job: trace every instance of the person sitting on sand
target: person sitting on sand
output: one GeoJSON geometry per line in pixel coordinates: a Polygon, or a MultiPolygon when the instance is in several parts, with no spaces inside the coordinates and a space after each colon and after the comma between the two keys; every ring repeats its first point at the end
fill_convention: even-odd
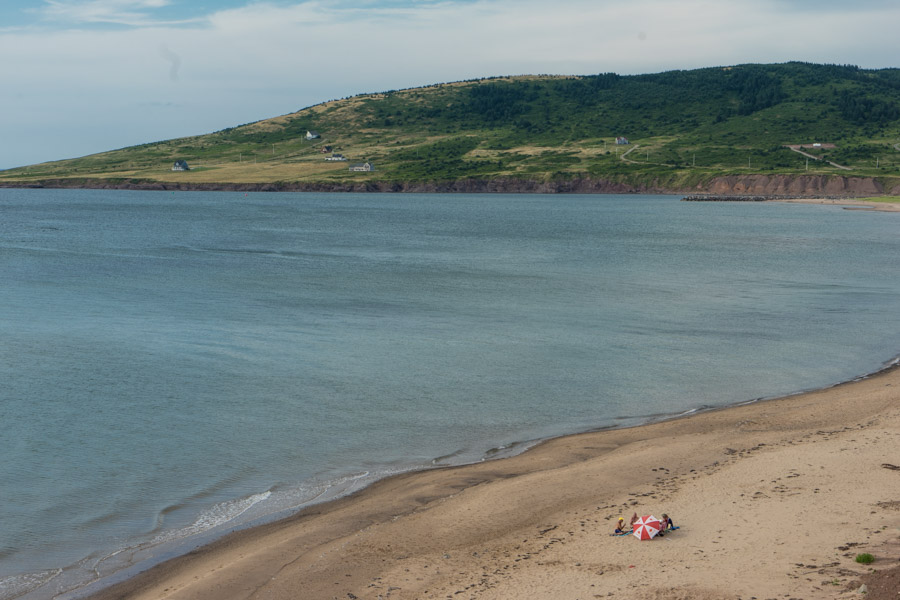
{"type": "Polygon", "coordinates": [[[638,516],[636,512],[635,512],[631,518],[630,523],[630,525],[633,530],[634,527],[634,522],[638,520],[638,516]]]}
{"type": "Polygon", "coordinates": [[[624,517],[619,517],[615,531],[615,534],[623,534],[627,533],[626,529],[625,528],[625,522],[624,517]]]}
{"type": "Polygon", "coordinates": [[[670,530],[675,528],[672,519],[664,512],[660,520],[662,526],[661,530],[662,532],[670,530]]]}

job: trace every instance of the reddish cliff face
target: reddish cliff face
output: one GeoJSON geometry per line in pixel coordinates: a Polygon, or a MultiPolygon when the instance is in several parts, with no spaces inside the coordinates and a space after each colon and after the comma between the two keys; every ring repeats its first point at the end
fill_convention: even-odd
{"type": "Polygon", "coordinates": [[[817,175],[806,176],[772,175],[735,175],[715,178],[705,185],[698,187],[698,191],[702,191],[714,194],[738,194],[796,196],[811,196],[819,194],[831,196],[837,195],[856,196],[876,196],[888,193],[895,194],[900,192],[900,185],[894,185],[891,189],[887,189],[878,181],[873,178],[817,175]]]}
{"type": "Polygon", "coordinates": [[[34,187],[169,190],[294,191],[351,192],[416,192],[420,193],[441,192],[470,193],[584,193],[617,194],[637,193],[706,194],[727,196],[746,195],[758,196],[813,197],[819,196],[838,197],[900,195],[900,179],[894,179],[887,187],[874,178],[814,175],[757,175],[719,176],[692,189],[677,188],[655,183],[631,185],[602,179],[586,178],[552,181],[542,181],[523,179],[496,179],[429,182],[354,181],[326,183],[307,182],[241,183],[195,183],[142,180],[60,179],[31,182],[0,182],[0,187],[34,187]]]}

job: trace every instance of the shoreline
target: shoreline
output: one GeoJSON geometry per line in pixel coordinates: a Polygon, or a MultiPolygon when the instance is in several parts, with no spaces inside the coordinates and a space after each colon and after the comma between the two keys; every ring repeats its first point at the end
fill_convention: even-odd
{"type": "Polygon", "coordinates": [[[703,194],[685,196],[681,201],[696,202],[773,202],[830,205],[842,206],[847,210],[868,210],[888,212],[900,212],[900,202],[881,202],[851,197],[838,196],[818,197],[763,195],[734,195],[703,194]]]}
{"type": "Polygon", "coordinates": [[[366,193],[408,193],[431,194],[451,193],[546,194],[634,194],[679,195],[696,200],[719,198],[745,201],[753,196],[766,200],[785,201],[854,200],[860,197],[873,197],[900,194],[900,185],[883,183],[872,177],[773,175],[750,174],[746,175],[715,175],[709,180],[690,188],[662,183],[657,180],[616,180],[590,177],[583,174],[567,179],[504,177],[481,179],[427,180],[351,179],[336,181],[235,181],[204,182],[145,178],[126,176],[104,178],[95,176],[13,180],[0,177],[0,189],[81,189],[104,190],[269,192],[366,193]]]}
{"type": "Polygon", "coordinates": [[[770,200],[776,202],[810,204],[835,205],[842,206],[847,210],[868,210],[884,212],[900,212],[900,202],[879,202],[869,201],[853,198],[843,198],[839,199],[831,198],[784,198],[770,200]]]}
{"type": "Polygon", "coordinates": [[[370,181],[331,183],[288,183],[284,182],[266,183],[193,183],[136,179],[110,180],[88,178],[84,179],[61,179],[24,182],[0,181],[0,189],[73,189],[184,192],[211,192],[322,193],[481,194],[513,194],[640,195],[644,194],[682,196],[682,201],[707,202],[771,202],[834,205],[842,206],[847,210],[867,210],[883,212],[900,212],[900,202],[879,202],[861,199],[853,195],[822,195],[820,190],[813,190],[808,194],[797,193],[775,194],[744,191],[740,193],[717,193],[666,189],[656,186],[637,185],[603,180],[577,179],[566,181],[542,181],[522,179],[494,180],[471,180],[440,182],[412,182],[370,181]]]}
{"type": "Polygon", "coordinates": [[[0,180],[0,188],[21,189],[73,189],[163,191],[292,192],[333,193],[415,193],[430,194],[453,193],[491,193],[532,194],[538,193],[565,194],[654,194],[665,195],[680,193],[657,186],[624,183],[602,179],[578,178],[570,180],[549,181],[517,178],[434,181],[401,181],[370,179],[362,179],[355,181],[319,182],[197,182],[156,180],[136,178],[124,178],[108,179],[87,177],[21,181],[0,180]]]}
{"type": "Polygon", "coordinates": [[[515,456],[466,465],[414,471],[384,478],[349,496],[314,505],[281,520],[238,531],[86,597],[96,600],[119,598],[249,598],[265,592],[266,597],[291,599],[298,588],[309,598],[489,598],[611,595],[630,598],[739,598],[769,594],[843,598],[847,587],[868,571],[846,555],[866,551],[876,555],[876,568],[900,570],[900,498],[890,496],[885,474],[900,484],[900,474],[877,464],[865,466],[871,482],[826,495],[806,452],[826,451],[835,469],[845,476],[861,465],[847,465],[833,446],[860,444],[856,438],[867,437],[871,452],[889,459],[892,441],[900,440],[900,363],[896,358],[880,371],[822,389],[707,410],[634,427],[585,432],[546,440],[515,456]],[[617,516],[633,510],[670,514],[683,530],[648,543],[608,537],[617,516]],[[798,517],[808,519],[810,510],[782,502],[786,496],[797,497],[838,521],[809,531],[792,543],[778,538],[798,517]],[[759,540],[777,539],[793,558],[766,561],[766,543],[742,544],[746,529],[737,537],[721,537],[737,517],[745,521],[759,540]],[[727,548],[737,555],[732,562],[756,564],[754,581],[735,581],[735,569],[707,559],[727,548]],[[705,505],[691,493],[700,488],[708,495],[725,494],[738,509],[721,502],[705,505]],[[727,476],[743,469],[766,474],[759,482],[727,476]],[[666,571],[658,573],[635,564],[640,559],[662,561],[666,571]],[[833,574],[835,583],[823,596],[822,577],[833,574]],[[753,520],[739,510],[753,511],[754,505],[766,506],[753,520]],[[816,577],[799,577],[794,571],[813,568],[816,577]],[[770,490],[737,494],[743,488],[762,487],[770,490]],[[847,500],[857,496],[868,505],[860,508],[847,500]],[[807,410],[828,403],[828,414],[807,410]],[[859,522],[877,513],[876,524],[859,522]],[[772,465],[792,464],[773,473],[772,465]]]}

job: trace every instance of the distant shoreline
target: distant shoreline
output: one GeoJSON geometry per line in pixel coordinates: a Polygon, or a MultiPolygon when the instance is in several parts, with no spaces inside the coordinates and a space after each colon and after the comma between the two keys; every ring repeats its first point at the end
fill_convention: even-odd
{"type": "Polygon", "coordinates": [[[811,197],[743,195],[711,195],[693,195],[684,197],[682,201],[697,202],[778,202],[829,205],[840,205],[849,210],[870,210],[888,212],[900,212],[900,202],[880,202],[862,198],[841,196],[811,197]]]}
{"type": "Polygon", "coordinates": [[[440,182],[415,181],[405,182],[369,180],[334,182],[220,182],[216,183],[159,181],[154,180],[86,178],[82,179],[55,179],[17,182],[0,180],[0,188],[41,189],[103,189],[165,191],[222,191],[245,192],[311,192],[360,193],[573,193],[596,194],[678,194],[678,191],[646,186],[636,186],[604,180],[578,179],[559,181],[545,181],[522,179],[459,180],[440,182]]]}
{"type": "Polygon", "coordinates": [[[814,204],[822,204],[841,205],[848,210],[869,210],[885,212],[900,212],[900,202],[884,202],[868,201],[864,199],[852,198],[843,198],[839,199],[827,198],[783,198],[772,201],[793,203],[814,204]]]}
{"type": "Polygon", "coordinates": [[[574,178],[569,180],[549,181],[514,179],[459,180],[440,182],[415,181],[403,182],[390,181],[326,182],[177,182],[139,179],[63,178],[31,181],[10,181],[0,179],[0,188],[17,189],[103,189],[175,192],[180,191],[277,192],[360,193],[473,193],[548,194],[633,194],[682,195],[685,201],[769,201],[826,204],[844,204],[884,211],[899,210],[890,203],[867,202],[861,198],[890,194],[857,191],[844,194],[828,194],[813,186],[808,193],[797,192],[785,193],[756,193],[744,188],[740,193],[673,189],[657,186],[634,185],[600,179],[574,178]]]}

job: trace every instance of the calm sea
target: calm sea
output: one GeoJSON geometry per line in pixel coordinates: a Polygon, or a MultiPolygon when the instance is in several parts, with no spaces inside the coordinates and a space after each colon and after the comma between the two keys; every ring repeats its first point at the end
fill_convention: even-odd
{"type": "Polygon", "coordinates": [[[512,454],[541,438],[607,426],[624,426],[680,413],[828,385],[879,369],[900,351],[900,215],[775,203],[685,203],[672,196],[406,195],[190,193],[0,189],[0,598],[49,598],[102,576],[129,572],[232,529],[357,489],[388,473],[512,454]]]}

